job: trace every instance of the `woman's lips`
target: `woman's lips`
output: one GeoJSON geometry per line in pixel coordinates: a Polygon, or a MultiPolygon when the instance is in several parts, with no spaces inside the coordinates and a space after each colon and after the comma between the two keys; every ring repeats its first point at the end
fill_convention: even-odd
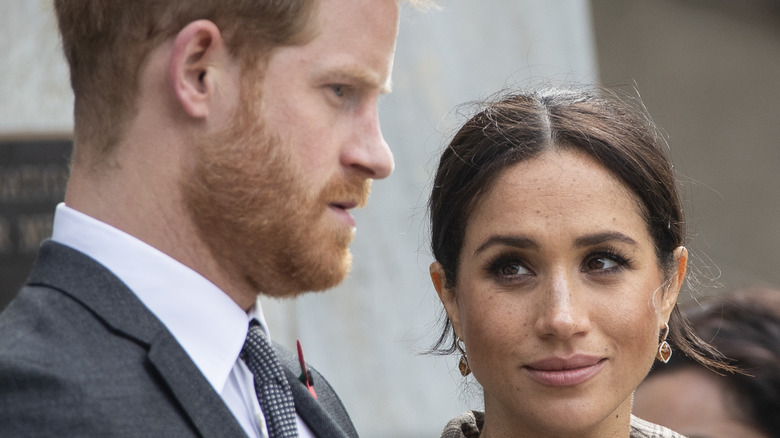
{"type": "Polygon", "coordinates": [[[600,357],[585,355],[577,355],[567,358],[550,357],[524,366],[532,380],[545,386],[562,387],[579,385],[589,380],[593,377],[601,370],[607,360],[600,357]]]}

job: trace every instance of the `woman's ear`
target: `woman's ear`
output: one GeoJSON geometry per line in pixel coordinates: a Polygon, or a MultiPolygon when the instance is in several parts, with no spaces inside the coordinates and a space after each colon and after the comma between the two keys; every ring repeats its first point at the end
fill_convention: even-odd
{"type": "Polygon", "coordinates": [[[457,337],[461,334],[460,327],[459,315],[456,297],[453,289],[446,288],[446,277],[442,266],[438,261],[431,264],[429,269],[432,282],[443,305],[457,337]]]}
{"type": "Polygon", "coordinates": [[[219,28],[212,22],[207,20],[198,20],[188,24],[174,38],[170,59],[169,72],[170,82],[176,98],[187,115],[196,118],[206,118],[210,113],[211,103],[218,85],[215,76],[220,69],[228,67],[231,59],[222,39],[219,28]]]}
{"type": "Polygon", "coordinates": [[[663,315],[663,320],[668,321],[677,301],[681,287],[684,282],[687,269],[688,252],[685,247],[681,246],[674,249],[674,269],[670,278],[669,283],[663,295],[663,301],[662,305],[663,315]]]}

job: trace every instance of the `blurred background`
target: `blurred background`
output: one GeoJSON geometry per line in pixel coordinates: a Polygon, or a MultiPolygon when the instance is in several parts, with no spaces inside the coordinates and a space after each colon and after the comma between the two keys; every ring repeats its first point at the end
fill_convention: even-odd
{"type": "MultiPolygon", "coordinates": [[[[429,252],[425,205],[437,154],[462,119],[454,110],[459,103],[482,99],[503,88],[566,83],[596,83],[641,96],[650,114],[666,133],[686,204],[694,275],[685,299],[751,285],[780,285],[780,83],[780,0],[745,0],[438,0],[441,9],[422,12],[404,7],[394,70],[394,92],[381,101],[380,116],[386,137],[396,156],[396,172],[387,180],[376,182],[369,206],[357,213],[358,233],[353,246],[354,268],[347,282],[331,291],[290,301],[262,300],[274,339],[290,347],[300,338],[308,360],[328,377],[350,411],[361,436],[369,438],[438,436],[448,418],[480,404],[478,390],[463,382],[456,368],[456,359],[423,354],[436,337],[440,305],[428,279],[429,252]]],[[[0,59],[0,306],[7,304],[25,278],[39,242],[50,234],[52,207],[63,198],[72,125],[72,97],[49,0],[0,0],[0,40],[5,44],[0,59]]]]}

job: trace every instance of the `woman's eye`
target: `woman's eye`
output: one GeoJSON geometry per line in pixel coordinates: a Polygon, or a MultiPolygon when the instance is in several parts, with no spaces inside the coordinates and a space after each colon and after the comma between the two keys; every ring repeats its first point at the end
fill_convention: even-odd
{"type": "Polygon", "coordinates": [[[607,257],[596,257],[591,259],[586,262],[586,270],[607,270],[615,268],[621,265],[617,262],[607,257]]]}
{"type": "Polygon", "coordinates": [[[493,275],[503,279],[519,277],[524,275],[531,274],[530,270],[526,268],[524,264],[514,259],[500,259],[490,264],[489,271],[493,275]]]}
{"type": "Polygon", "coordinates": [[[593,254],[588,258],[585,261],[582,267],[582,272],[607,273],[614,273],[631,266],[630,260],[617,251],[611,251],[607,252],[598,252],[593,254]]]}

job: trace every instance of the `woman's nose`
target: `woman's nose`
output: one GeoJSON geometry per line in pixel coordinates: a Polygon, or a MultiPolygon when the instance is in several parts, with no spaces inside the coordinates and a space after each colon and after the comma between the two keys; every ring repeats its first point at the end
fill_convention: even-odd
{"type": "Polygon", "coordinates": [[[577,296],[577,289],[568,275],[560,274],[550,278],[548,285],[540,291],[543,296],[539,300],[539,311],[536,323],[536,330],[540,336],[561,339],[568,339],[578,334],[585,333],[589,327],[588,313],[584,306],[582,297],[577,296]]]}

